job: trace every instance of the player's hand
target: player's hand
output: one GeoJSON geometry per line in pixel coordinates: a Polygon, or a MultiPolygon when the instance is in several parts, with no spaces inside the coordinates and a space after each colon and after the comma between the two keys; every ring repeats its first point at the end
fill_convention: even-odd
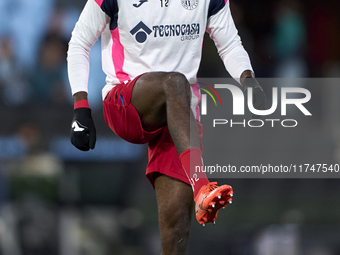
{"type": "MultiPolygon", "coordinates": [[[[253,105],[255,109],[260,110],[264,110],[266,106],[266,95],[263,90],[262,88],[256,79],[252,77],[246,77],[243,83],[245,96],[246,94],[247,96],[247,89],[248,87],[252,87],[253,89],[253,105]]],[[[253,119],[257,119],[262,117],[254,114],[252,116],[253,119]]]]}
{"type": "Polygon", "coordinates": [[[71,142],[74,146],[80,150],[84,151],[88,151],[89,149],[93,149],[95,148],[96,138],[96,131],[94,123],[91,114],[91,109],[89,108],[76,108],[78,109],[74,109],[74,116],[71,127],[71,142]]]}

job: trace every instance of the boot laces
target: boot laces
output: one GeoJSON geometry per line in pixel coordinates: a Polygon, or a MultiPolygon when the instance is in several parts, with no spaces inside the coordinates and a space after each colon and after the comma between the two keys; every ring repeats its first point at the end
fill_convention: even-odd
{"type": "Polygon", "coordinates": [[[207,184],[205,188],[204,192],[210,192],[217,188],[217,182],[211,182],[207,184]]]}

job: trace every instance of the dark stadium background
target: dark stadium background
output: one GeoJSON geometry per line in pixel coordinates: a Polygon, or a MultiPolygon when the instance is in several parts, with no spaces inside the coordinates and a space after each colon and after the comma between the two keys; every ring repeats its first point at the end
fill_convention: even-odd
{"type": "MultiPolygon", "coordinates": [[[[84,0],[10,0],[0,0],[0,255],[7,255],[134,255],[159,254],[160,248],[155,195],[144,174],[147,161],[147,147],[142,145],[130,145],[116,138],[103,121],[100,92],[105,78],[101,71],[99,41],[91,51],[90,100],[98,136],[96,150],[88,153],[79,152],[70,145],[68,136],[72,117],[72,104],[66,71],[66,50],[71,31],[85,2],[84,0]]],[[[204,229],[193,219],[190,249],[190,254],[261,255],[340,255],[340,179],[232,179],[218,181],[231,184],[235,191],[234,204],[220,214],[216,226],[209,225],[204,229]]],[[[338,0],[317,1],[313,0],[298,1],[290,0],[234,0],[230,2],[234,19],[258,77],[291,77],[340,78],[340,25],[338,0]]],[[[338,105],[338,97],[320,86],[311,92],[317,98],[311,107],[323,132],[314,134],[318,142],[303,141],[316,148],[321,155],[338,164],[340,157],[340,109],[338,105]]],[[[215,50],[213,43],[207,36],[204,45],[202,62],[198,77],[228,77],[227,73],[215,50]]],[[[311,156],[297,146],[291,146],[291,153],[306,158],[311,156]]],[[[244,154],[253,157],[252,140],[244,150],[244,154]]],[[[239,142],[238,138],[232,136],[228,139],[231,144],[239,142]]],[[[276,151],[268,151],[267,157],[275,157],[276,151]]]]}

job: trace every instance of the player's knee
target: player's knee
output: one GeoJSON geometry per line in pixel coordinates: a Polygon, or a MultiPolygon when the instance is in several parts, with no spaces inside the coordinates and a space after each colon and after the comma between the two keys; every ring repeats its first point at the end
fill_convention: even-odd
{"type": "Polygon", "coordinates": [[[188,80],[187,80],[185,75],[179,72],[169,72],[168,75],[168,80],[169,78],[172,82],[177,83],[188,83],[188,80]]]}
{"type": "Polygon", "coordinates": [[[169,96],[175,95],[180,96],[186,98],[190,100],[191,91],[190,90],[190,84],[187,79],[182,73],[176,72],[169,72],[171,73],[166,73],[164,78],[163,87],[165,94],[169,96]]]}
{"type": "Polygon", "coordinates": [[[173,219],[168,221],[165,227],[165,232],[170,239],[177,242],[181,242],[185,243],[187,240],[189,236],[190,232],[190,223],[191,221],[189,216],[186,217],[187,213],[188,212],[184,212],[179,215],[179,217],[173,217],[171,218],[173,219]]]}
{"type": "Polygon", "coordinates": [[[172,232],[174,237],[178,243],[182,242],[184,243],[188,240],[190,232],[190,226],[187,224],[178,224],[178,225],[174,227],[172,232]]]}
{"type": "Polygon", "coordinates": [[[190,231],[190,226],[186,224],[176,224],[172,226],[168,226],[168,227],[164,232],[163,241],[167,242],[170,244],[175,245],[179,248],[181,247],[186,248],[188,243],[190,231]]]}

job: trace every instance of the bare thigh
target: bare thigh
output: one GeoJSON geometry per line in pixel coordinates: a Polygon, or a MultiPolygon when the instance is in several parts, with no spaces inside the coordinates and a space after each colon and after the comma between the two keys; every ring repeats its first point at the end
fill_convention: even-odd
{"type": "Polygon", "coordinates": [[[167,108],[166,104],[171,99],[177,106],[177,100],[184,100],[188,105],[190,109],[190,85],[184,75],[177,72],[151,72],[144,74],[138,78],[134,86],[131,97],[131,104],[135,107],[141,118],[143,126],[147,131],[151,131],[168,124],[167,115],[167,108]]]}
{"type": "Polygon", "coordinates": [[[177,255],[187,254],[189,236],[191,224],[191,220],[194,204],[193,199],[193,195],[191,186],[176,179],[174,179],[165,175],[159,175],[155,180],[155,188],[157,200],[159,217],[159,223],[161,235],[162,247],[162,255],[171,254],[179,254],[177,255]]]}
{"type": "Polygon", "coordinates": [[[151,73],[147,73],[138,78],[134,86],[132,93],[131,99],[131,103],[136,109],[139,114],[142,121],[143,126],[147,131],[151,131],[156,129],[167,124],[166,115],[165,95],[161,85],[166,77],[167,73],[163,72],[153,72],[151,73]]]}

